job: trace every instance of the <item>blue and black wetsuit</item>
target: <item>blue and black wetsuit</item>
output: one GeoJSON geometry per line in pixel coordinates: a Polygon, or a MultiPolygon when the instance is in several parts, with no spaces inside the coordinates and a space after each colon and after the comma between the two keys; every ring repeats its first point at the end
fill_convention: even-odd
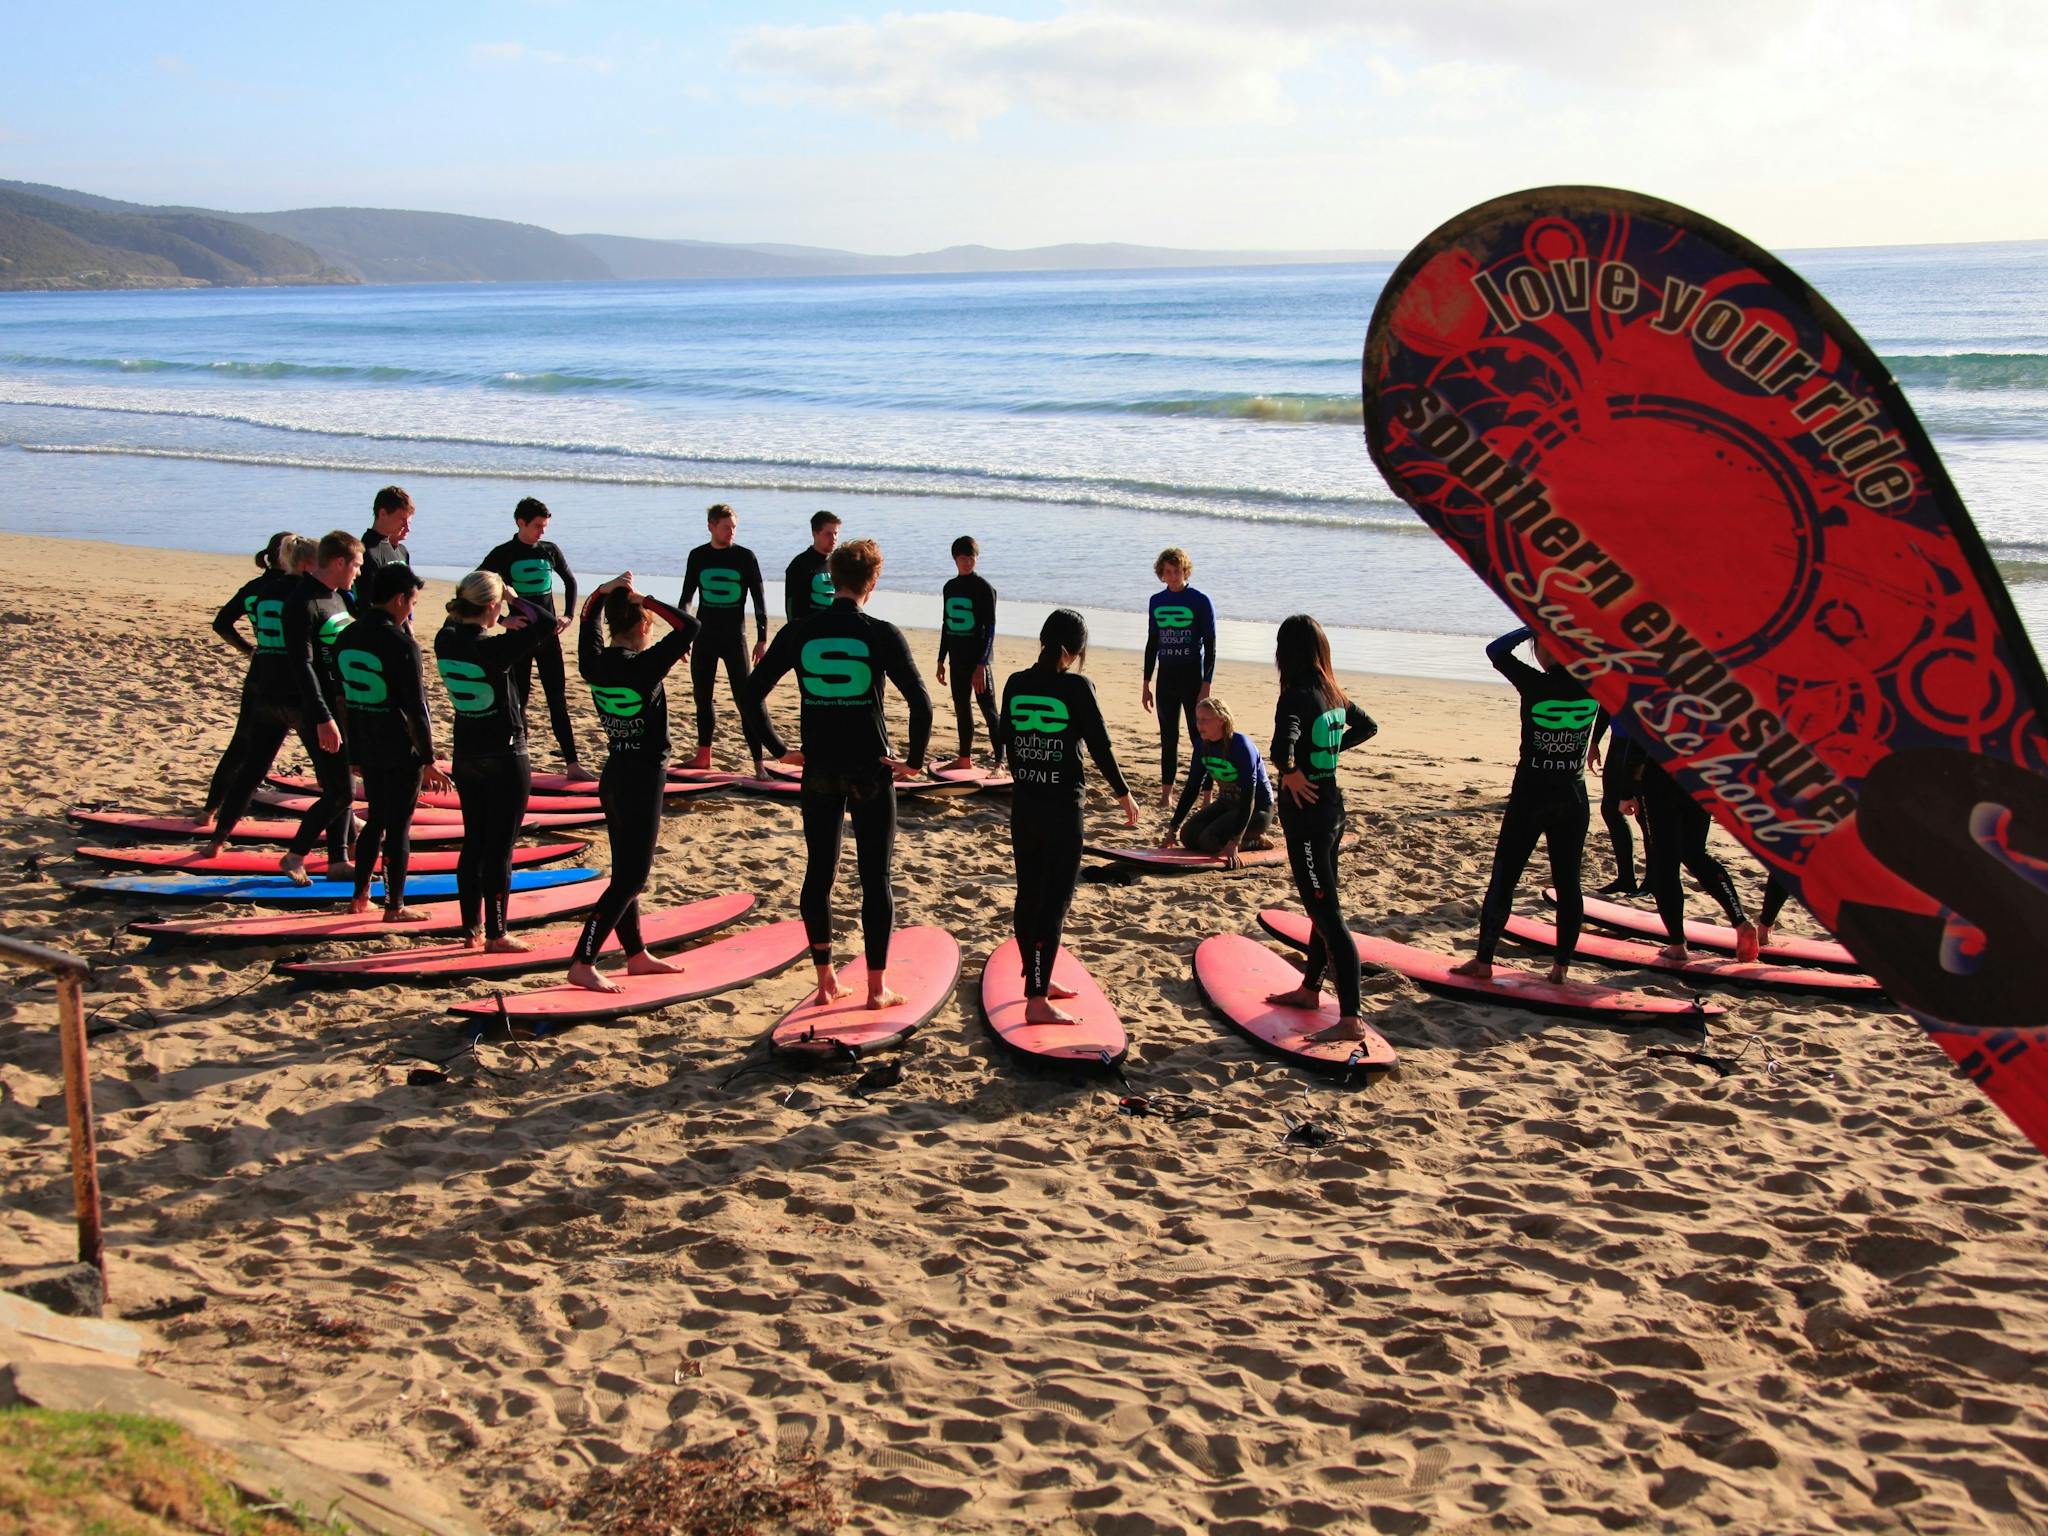
{"type": "MultiPolygon", "coordinates": [[[[551,628],[558,622],[553,593],[554,579],[559,578],[564,586],[562,613],[576,612],[577,583],[558,546],[545,538],[528,543],[515,536],[492,549],[477,568],[498,574],[512,592],[528,600],[543,612],[551,628]]],[[[524,715],[528,707],[534,673],[538,672],[556,744],[565,764],[579,762],[567,696],[564,658],[559,633],[554,633],[527,658],[516,664],[510,676],[524,715]]]]}
{"type": "Polygon", "coordinates": [[[1198,742],[1194,713],[1203,687],[1212,681],[1216,662],[1216,630],[1214,608],[1206,595],[1189,585],[1177,593],[1167,589],[1154,594],[1149,603],[1143,676],[1152,683],[1156,668],[1155,701],[1160,729],[1162,782],[1170,786],[1177,778],[1180,728],[1184,720],[1191,743],[1198,742]]]}
{"type": "Polygon", "coordinates": [[[1327,969],[1338,995],[1340,1016],[1356,1017],[1360,1008],[1359,963],[1355,942],[1342,911],[1338,891],[1338,861],[1346,820],[1345,801],[1336,777],[1341,753],[1376,736],[1376,722],[1354,702],[1332,705],[1318,688],[1297,684],[1285,687],[1276,706],[1274,737],[1268,755],[1276,782],[1299,770],[1317,792],[1314,804],[1299,805],[1280,782],[1278,790],[1279,815],[1297,891],[1313,929],[1304,967],[1304,986],[1315,989],[1327,969]]]}
{"type": "Polygon", "coordinates": [[[687,610],[695,597],[700,628],[691,653],[691,673],[696,709],[697,744],[700,750],[712,746],[716,724],[714,690],[719,664],[723,662],[731,691],[739,708],[748,751],[754,756],[781,757],[787,749],[764,712],[749,712],[743,701],[750,668],[751,649],[745,634],[745,609],[750,598],[756,615],[756,641],[767,639],[767,624],[762,578],[756,557],[745,547],[733,543],[722,549],[707,541],[691,550],[677,608],[687,610]]]}
{"type": "Polygon", "coordinates": [[[939,657],[951,668],[950,687],[956,718],[959,757],[971,755],[975,738],[974,720],[969,708],[970,693],[988,728],[998,767],[1002,761],[995,697],[986,675],[978,692],[973,681],[977,670],[991,665],[995,635],[997,591],[977,574],[957,575],[944,584],[939,657]]]}
{"type": "Polygon", "coordinates": [[[386,909],[403,907],[411,846],[410,833],[420,793],[422,769],[435,759],[432,728],[422,680],[420,651],[410,632],[375,605],[338,637],[333,654],[348,713],[347,755],[361,773],[367,807],[353,851],[356,896],[367,896],[380,855],[383,859],[386,909]]]}
{"type": "Polygon", "coordinates": [[[220,607],[213,623],[213,630],[248,658],[239,701],[235,728],[212,776],[205,803],[207,813],[217,812],[235,783],[241,764],[265,732],[262,720],[263,671],[278,664],[284,651],[280,608],[285,595],[297,581],[292,573],[269,569],[248,581],[220,607]],[[237,626],[243,620],[248,621],[253,639],[245,641],[237,626]],[[271,605],[259,614],[259,605],[271,605]]]}
{"type": "Polygon", "coordinates": [[[1274,797],[1266,766],[1250,736],[1240,731],[1214,745],[1197,736],[1191,744],[1192,768],[1170,823],[1187,851],[1214,856],[1230,844],[1263,837],[1273,819],[1274,797]],[[1189,815],[1205,783],[1214,783],[1218,795],[1209,807],[1189,815]]]}

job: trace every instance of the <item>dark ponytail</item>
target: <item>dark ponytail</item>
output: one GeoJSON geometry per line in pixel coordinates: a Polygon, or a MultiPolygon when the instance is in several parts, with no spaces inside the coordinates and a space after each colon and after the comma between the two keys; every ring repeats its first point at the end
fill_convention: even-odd
{"type": "Polygon", "coordinates": [[[1081,614],[1073,609],[1061,608],[1051,612],[1041,626],[1038,665],[1049,670],[1058,670],[1061,654],[1066,651],[1076,655],[1076,669],[1085,668],[1088,640],[1087,626],[1081,614]]]}
{"type": "Polygon", "coordinates": [[[279,557],[282,546],[288,541],[294,540],[298,537],[292,530],[284,530],[272,535],[265,547],[254,555],[254,563],[260,570],[273,571],[284,569],[279,557]]]}

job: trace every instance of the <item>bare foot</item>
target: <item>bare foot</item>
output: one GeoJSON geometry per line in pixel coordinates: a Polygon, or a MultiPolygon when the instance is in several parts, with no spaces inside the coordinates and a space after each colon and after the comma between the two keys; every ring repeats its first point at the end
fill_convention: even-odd
{"type": "Polygon", "coordinates": [[[479,948],[482,943],[482,936],[479,930],[470,929],[463,932],[460,937],[459,942],[462,947],[472,949],[479,948]]]}
{"type": "Polygon", "coordinates": [[[352,861],[331,861],[322,872],[325,879],[340,881],[352,881],[355,877],[356,871],[352,861]]]}
{"type": "Polygon", "coordinates": [[[1671,964],[1683,964],[1688,962],[1690,958],[1688,946],[1682,942],[1665,945],[1658,950],[1658,958],[1671,964]]]}
{"type": "Polygon", "coordinates": [[[882,1010],[902,1004],[906,1001],[903,995],[894,991],[884,985],[877,989],[870,989],[866,1005],[869,1010],[882,1010]]]}
{"type": "Polygon", "coordinates": [[[1568,980],[1569,964],[1564,962],[1553,963],[1549,973],[1549,981],[1553,984],[1563,984],[1568,980]]]}
{"type": "Polygon", "coordinates": [[[1047,1025],[1062,1024],[1079,1024],[1080,1020],[1058,1008],[1047,998],[1026,999],[1025,1017],[1026,1023],[1047,1025]]]}
{"type": "Polygon", "coordinates": [[[1356,1016],[1347,1016],[1339,1019],[1336,1023],[1305,1037],[1310,1043],[1362,1041],[1366,1036],[1366,1027],[1362,1019],[1356,1016]]]}
{"type": "Polygon", "coordinates": [[[347,911],[352,915],[366,915],[370,910],[371,904],[367,892],[352,897],[347,911]]]}
{"type": "Polygon", "coordinates": [[[484,948],[487,953],[523,953],[529,951],[530,946],[516,938],[506,935],[486,940],[484,948]]]}
{"type": "Polygon", "coordinates": [[[1078,994],[1072,989],[1066,988],[1054,982],[1048,982],[1046,995],[1050,998],[1056,1000],[1066,1000],[1074,998],[1078,994]]]}
{"type": "Polygon", "coordinates": [[[633,975],[670,974],[682,974],[683,967],[679,964],[663,960],[646,952],[642,951],[628,956],[626,963],[626,972],[633,975]]]}
{"type": "Polygon", "coordinates": [[[216,859],[222,856],[227,846],[225,839],[217,839],[208,844],[204,856],[210,859],[216,859]]]}
{"type": "Polygon", "coordinates": [[[804,754],[799,750],[789,750],[776,760],[785,767],[800,768],[804,765],[804,754]]]}
{"type": "Polygon", "coordinates": [[[616,993],[621,990],[618,985],[598,971],[594,965],[578,961],[571,964],[567,973],[568,984],[600,993],[616,993]]]}
{"type": "Polygon", "coordinates": [[[586,782],[595,781],[599,776],[590,771],[577,761],[572,761],[565,765],[564,777],[573,781],[586,782]]]}
{"type": "Polygon", "coordinates": [[[1450,974],[1478,979],[1491,979],[1494,967],[1490,961],[1483,961],[1475,957],[1450,969],[1450,974]]]}
{"type": "Polygon", "coordinates": [[[1770,945],[1772,941],[1772,928],[1758,920],[1755,924],[1758,940],[1759,950],[1770,945]]]}
{"type": "Polygon", "coordinates": [[[834,969],[829,963],[816,966],[816,989],[813,1001],[814,1006],[827,1007],[850,995],[850,989],[841,986],[834,969]]]}
{"type": "Polygon", "coordinates": [[[955,770],[967,770],[973,767],[972,755],[964,754],[941,766],[955,770]]]}
{"type": "Polygon", "coordinates": [[[200,810],[193,818],[195,829],[206,829],[212,826],[216,814],[213,808],[208,807],[200,810]]]}
{"type": "Polygon", "coordinates": [[[1172,803],[1173,786],[1171,781],[1162,784],[1159,794],[1158,803],[1161,808],[1169,808],[1172,803]]]}
{"type": "Polygon", "coordinates": [[[1320,993],[1302,987],[1268,995],[1266,1001],[1276,1006],[1313,1010],[1320,1006],[1320,993]]]}
{"type": "Polygon", "coordinates": [[[288,853],[281,858],[278,868],[295,886],[305,887],[311,884],[311,880],[305,868],[304,858],[299,854],[288,853]]]}
{"type": "Polygon", "coordinates": [[[1760,933],[1758,925],[1752,920],[1746,920],[1736,928],[1736,957],[1739,962],[1752,963],[1756,961],[1760,948],[1760,933]]]}
{"type": "Polygon", "coordinates": [[[406,906],[386,907],[383,920],[393,923],[418,923],[430,921],[432,914],[424,910],[406,906]]]}

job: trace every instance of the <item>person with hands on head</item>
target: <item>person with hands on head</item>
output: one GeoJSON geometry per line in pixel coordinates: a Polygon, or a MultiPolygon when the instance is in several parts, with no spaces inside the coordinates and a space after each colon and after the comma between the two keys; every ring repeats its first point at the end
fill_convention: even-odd
{"type": "Polygon", "coordinates": [[[1139,810],[1116,760],[1092,682],[1084,674],[1089,635],[1083,617],[1072,609],[1057,609],[1042,624],[1038,660],[1005,680],[999,721],[1014,780],[1011,801],[1011,835],[1016,881],[1013,921],[1025,981],[1026,1021],[1045,1025],[1077,1022],[1056,1005],[1074,994],[1052,980],[1065,922],[1074,895],[1084,846],[1084,748],[1117,797],[1127,828],[1138,825],[1139,810]]]}
{"type": "Polygon", "coordinates": [[[824,1006],[844,996],[832,959],[832,895],[845,824],[853,825],[860,882],[869,1007],[880,1010],[903,1000],[887,987],[886,972],[894,913],[891,872],[896,824],[895,783],[922,773],[932,725],[932,704],[899,629],[862,611],[877,585],[883,562],[879,545],[865,538],[837,547],[830,558],[835,597],[829,608],[782,628],[747,684],[741,707],[761,716],[774,682],[792,670],[798,678],[803,766],[800,803],[808,855],[800,907],[817,976],[816,1002],[824,1006]],[[892,756],[883,708],[884,680],[899,691],[909,709],[907,749],[903,759],[892,756]]]}
{"type": "Polygon", "coordinates": [[[670,750],[665,677],[688,651],[699,627],[696,620],[636,591],[629,571],[602,584],[591,594],[582,611],[578,639],[579,674],[589,686],[610,748],[599,784],[611,854],[610,882],[581,930],[566,980],[597,992],[618,992],[618,985],[596,969],[596,960],[610,934],[617,931],[629,974],[673,974],[682,967],[649,954],[642,939],[638,900],[650,875],[658,843],[670,750]],[[650,614],[668,625],[668,633],[652,644],[650,614]],[[600,632],[600,620],[611,636],[607,645],[600,632]]]}
{"type": "Polygon", "coordinates": [[[395,923],[424,922],[431,914],[405,905],[413,819],[422,789],[446,791],[452,782],[436,765],[431,719],[423,687],[421,654],[411,632],[411,620],[423,581],[403,562],[384,565],[368,592],[372,601],[335,643],[335,663],[347,708],[349,757],[361,775],[367,807],[354,849],[354,892],[349,911],[360,914],[370,911],[370,889],[381,858],[384,883],[384,921],[395,923]]]}
{"type": "Polygon", "coordinates": [[[1171,806],[1178,767],[1180,729],[1184,719],[1192,749],[1197,739],[1196,704],[1209,694],[1216,663],[1216,620],[1211,599],[1190,585],[1193,560],[1183,548],[1169,547],[1155,561],[1155,573],[1166,587],[1150,597],[1141,689],[1141,707],[1152,713],[1157,700],[1161,748],[1160,807],[1171,806]],[[1153,681],[1156,666],[1158,681],[1156,696],[1153,681]]]}
{"type": "Polygon", "coordinates": [[[528,708],[533,677],[538,670],[554,737],[569,780],[590,780],[596,778],[579,761],[568,703],[561,633],[567,629],[576,611],[577,582],[558,546],[545,537],[552,515],[547,505],[535,498],[526,496],[513,508],[517,532],[486,555],[478,568],[499,575],[514,593],[532,602],[554,626],[555,634],[515,667],[510,677],[524,715],[528,708]],[[553,587],[558,577],[564,588],[563,605],[559,617],[554,607],[553,587]]]}
{"type": "Polygon", "coordinates": [[[293,557],[301,541],[293,531],[278,532],[254,558],[259,571],[218,609],[212,629],[248,660],[234,729],[211,778],[207,795],[195,820],[202,828],[212,823],[252,737],[262,735],[259,725],[261,685],[259,658],[273,659],[282,653],[282,629],[277,620],[284,594],[292,585],[297,568],[293,557]],[[237,626],[243,618],[249,622],[254,640],[244,640],[237,626]],[[267,601],[271,604],[266,613],[259,613],[258,606],[267,601]]]}
{"type": "Polygon", "coordinates": [[[477,570],[464,578],[446,609],[447,617],[435,640],[437,667],[453,708],[452,778],[462,811],[463,837],[457,868],[457,892],[466,943],[495,952],[520,952],[529,947],[508,935],[507,912],[511,880],[511,852],[521,829],[530,792],[531,774],[523,712],[510,680],[512,668],[555,634],[552,618],[527,599],[508,594],[499,575],[477,570]]]}
{"type": "Polygon", "coordinates": [[[1276,1005],[1313,1009],[1319,1007],[1321,979],[1327,970],[1338,996],[1339,1021],[1313,1038],[1356,1041],[1365,1038],[1357,948],[1340,904],[1338,866],[1347,812],[1337,773],[1342,753],[1375,737],[1377,723],[1345,694],[1335,679],[1327,635],[1314,617],[1301,613],[1284,620],[1277,631],[1275,656],[1280,688],[1268,761],[1278,777],[1277,803],[1295,885],[1312,929],[1300,988],[1268,997],[1276,1005]]]}
{"type": "Polygon", "coordinates": [[[1274,813],[1274,797],[1266,766],[1250,736],[1236,729],[1231,706],[1213,694],[1198,703],[1190,772],[1161,845],[1167,849],[1179,844],[1194,854],[1223,857],[1227,869],[1238,869],[1240,850],[1264,849],[1274,813]],[[1190,816],[1198,796],[1213,786],[1215,801],[1190,816]]]}
{"type": "Polygon", "coordinates": [[[976,572],[979,552],[977,542],[968,535],[954,540],[950,551],[956,566],[956,576],[945,583],[942,592],[942,618],[936,680],[945,686],[949,661],[953,668],[951,691],[956,716],[958,755],[949,766],[955,769],[971,768],[975,731],[969,704],[970,692],[990,732],[994,768],[1002,766],[1002,743],[990,678],[996,618],[997,591],[976,572]]]}

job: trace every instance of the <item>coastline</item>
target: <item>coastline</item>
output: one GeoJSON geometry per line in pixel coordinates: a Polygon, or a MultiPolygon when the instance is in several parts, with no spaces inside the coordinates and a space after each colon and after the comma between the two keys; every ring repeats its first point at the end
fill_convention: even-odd
{"type": "MultiPolygon", "coordinates": [[[[242,664],[207,629],[214,609],[254,568],[243,558],[5,534],[0,739],[18,769],[0,784],[4,921],[14,934],[92,957],[93,1065],[116,1305],[177,1309],[149,1366],[187,1386],[234,1394],[306,1441],[345,1436],[461,1498],[495,1529],[540,1535],[589,1472],[667,1444],[815,1456],[855,1531],[1221,1529],[1974,1531],[2043,1521],[2044,1164],[1903,1016],[1823,998],[1733,993],[1711,1034],[1605,1028],[1393,988],[1366,1001],[1403,1063],[1376,1083],[1343,1088],[1263,1057],[1208,1014],[1188,972],[1193,943],[1294,899],[1284,870],[1080,887],[1067,936],[1130,1026],[1132,1090],[1187,1097],[1205,1112],[1184,1122],[1120,1113],[1116,1082],[1030,1075],[994,1047],[974,1001],[980,961],[1007,931],[1010,851],[1002,802],[980,797],[906,809],[896,855],[897,920],[953,930],[967,959],[960,991],[906,1053],[903,1084],[858,1101],[846,1076],[726,1078],[805,984],[796,972],[648,1018],[467,1057],[441,1085],[408,1082],[415,1055],[454,1052],[441,992],[290,992],[258,949],[145,953],[121,929],[140,909],[70,898],[70,803],[181,807],[195,799],[230,728],[242,664]],[[1281,1146],[1290,1115],[1338,1132],[1320,1151],[1281,1146]]],[[[1342,782],[1360,837],[1341,888],[1354,927],[1445,950],[1469,944],[1517,734],[1511,694],[1501,686],[1345,673],[1381,734],[1345,758],[1342,782]]],[[[11,1158],[0,1267],[66,1254],[70,1214],[61,1083],[47,991],[12,972],[0,997],[0,1131],[11,1158]]],[[[803,839],[786,804],[714,794],[668,818],[650,902],[750,888],[764,921],[793,915],[803,839]]],[[[1141,804],[1158,775],[1133,652],[1099,645],[1089,667],[1141,804]]],[[[1270,666],[1225,660],[1217,676],[1263,749],[1273,692],[1270,666]]],[[[998,673],[1028,660],[1027,640],[1001,638],[998,673]]],[[[1597,819],[1587,850],[1595,884],[1609,869],[1597,819]]],[[[571,683],[580,735],[593,740],[587,697],[571,683]]],[[[913,655],[928,670],[936,636],[913,630],[913,655]]],[[[1090,834],[1115,832],[1098,788],[1090,834]]],[[[1520,902],[1540,911],[1540,858],[1520,902]]],[[[688,733],[681,680],[671,730],[688,733]]]]}

